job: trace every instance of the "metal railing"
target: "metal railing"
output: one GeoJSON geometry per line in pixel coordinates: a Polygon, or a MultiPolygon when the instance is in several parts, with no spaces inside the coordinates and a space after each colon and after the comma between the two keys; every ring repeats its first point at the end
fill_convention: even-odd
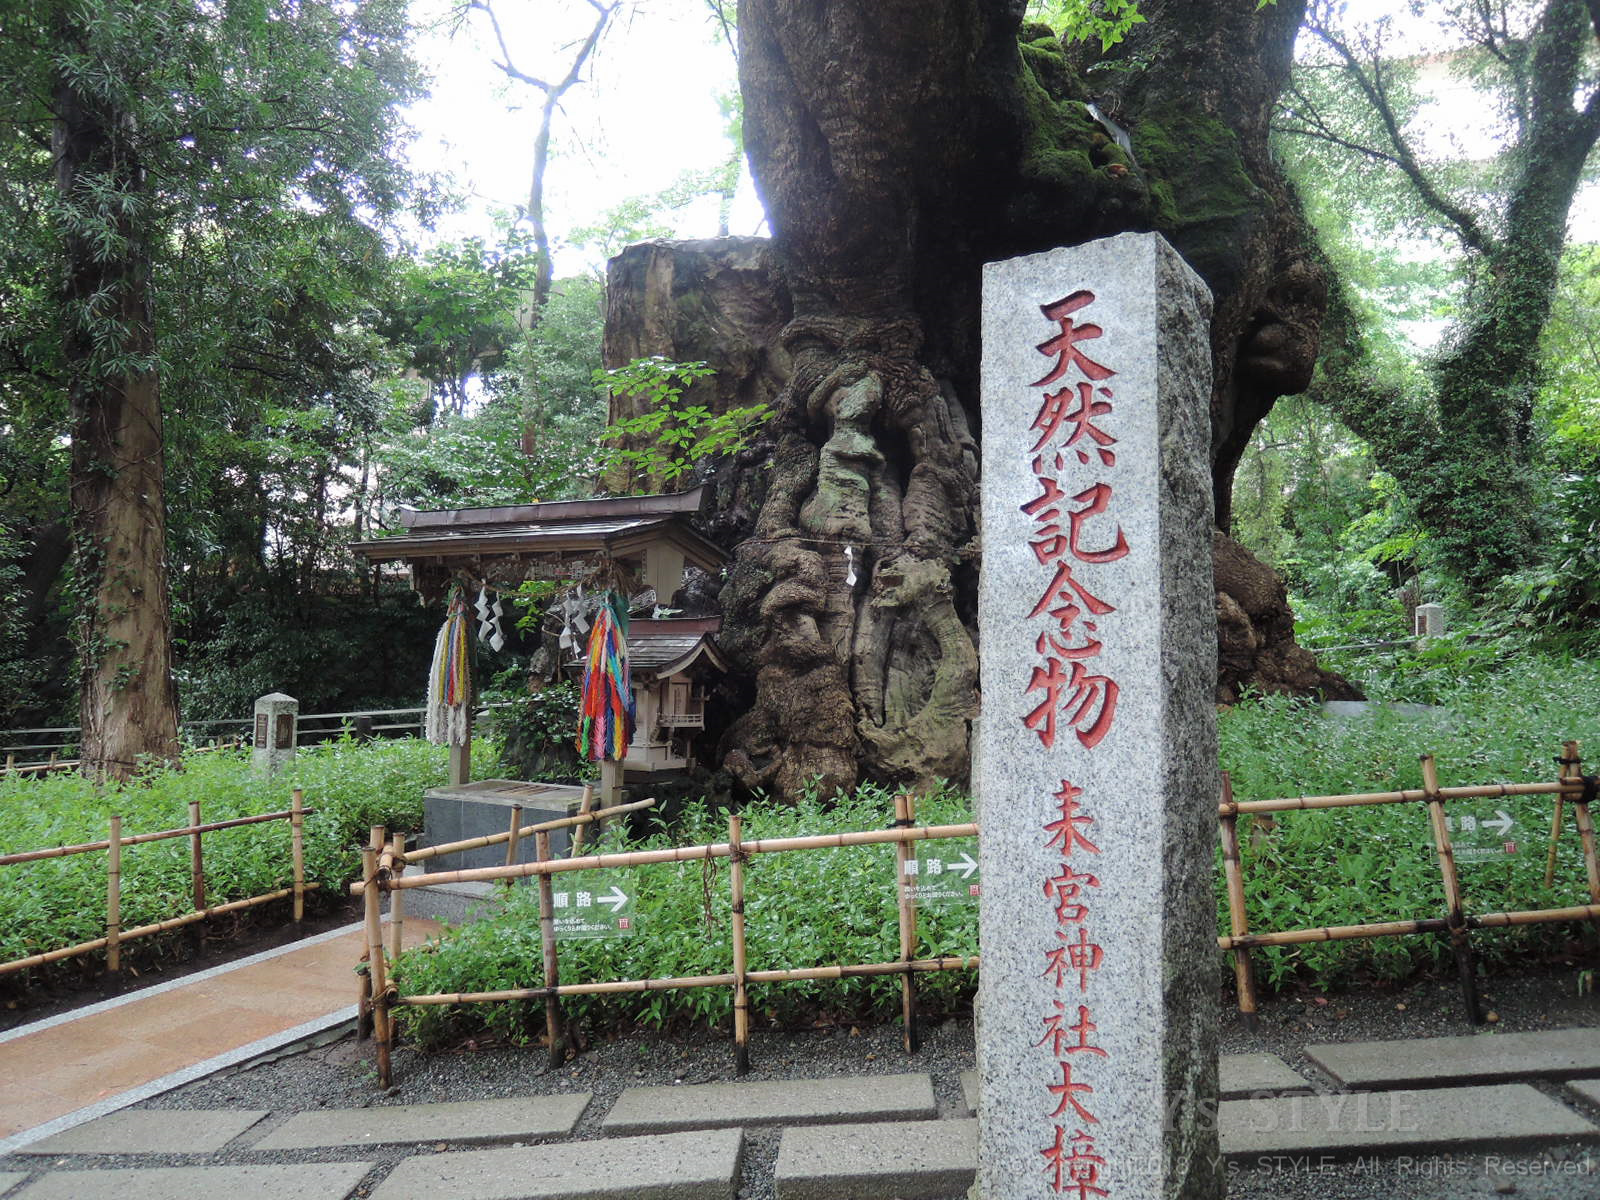
{"type": "MultiPolygon", "coordinates": [[[[395,738],[423,736],[426,708],[418,707],[302,714],[298,717],[296,745],[313,745],[340,738],[347,729],[372,738],[395,738]]],[[[0,751],[6,771],[41,773],[73,766],[81,735],[81,726],[26,728],[0,731],[0,751]]],[[[185,721],[180,724],[180,736],[186,745],[250,744],[253,728],[253,717],[185,721]]],[[[476,711],[479,717],[493,709],[506,706],[507,701],[482,706],[476,711]]]]}

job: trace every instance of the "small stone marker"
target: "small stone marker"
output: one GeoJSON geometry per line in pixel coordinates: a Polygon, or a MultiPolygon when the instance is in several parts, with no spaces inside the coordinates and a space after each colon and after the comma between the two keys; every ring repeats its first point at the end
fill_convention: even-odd
{"type": "Polygon", "coordinates": [[[1067,1196],[1075,1200],[1212,1200],[1223,1191],[1213,1107],[1217,1093],[1215,909],[1211,886],[1218,782],[1213,700],[1216,644],[1211,552],[1209,296],[1198,278],[1158,234],[1129,234],[989,265],[984,271],[981,643],[981,802],[980,1195],[986,1200],[1067,1196]]]}
{"type": "Polygon", "coordinates": [[[297,743],[298,700],[283,693],[272,693],[258,698],[254,706],[252,765],[257,772],[274,773],[294,759],[297,743]]]}
{"type": "Polygon", "coordinates": [[[1414,635],[1419,638],[1436,637],[1445,633],[1445,611],[1442,605],[1434,603],[1419,604],[1414,611],[1414,635]]]}

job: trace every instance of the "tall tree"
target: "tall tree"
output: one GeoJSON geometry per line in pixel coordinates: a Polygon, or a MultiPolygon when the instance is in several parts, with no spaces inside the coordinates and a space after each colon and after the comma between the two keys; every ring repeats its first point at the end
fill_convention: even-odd
{"type": "MultiPolygon", "coordinates": [[[[270,307],[253,301],[250,266],[285,228],[354,222],[358,211],[392,210],[405,176],[388,156],[397,103],[415,91],[414,70],[404,54],[404,5],[392,0],[363,4],[162,0],[131,6],[104,0],[55,0],[42,6],[7,5],[7,61],[14,69],[5,103],[16,119],[1,136],[8,231],[41,246],[60,267],[59,377],[70,402],[81,719],[85,770],[100,776],[127,776],[142,755],[169,756],[176,750],[176,699],[172,680],[163,384],[190,367],[164,344],[161,303],[175,293],[213,290],[234,297],[232,330],[271,325],[270,307]],[[54,185],[48,205],[29,200],[54,185]]],[[[211,328],[213,342],[237,346],[211,328]]]]}
{"type": "Polygon", "coordinates": [[[528,199],[521,212],[533,234],[539,258],[533,296],[535,313],[541,311],[550,294],[554,268],[544,210],[545,185],[555,115],[566,93],[580,82],[584,71],[622,0],[585,0],[593,15],[589,30],[568,49],[570,54],[560,75],[534,74],[517,66],[492,0],[468,0],[465,11],[483,13],[489,22],[499,56],[493,63],[509,80],[534,88],[542,95],[532,148],[533,152],[528,199]]]}
{"type": "Polygon", "coordinates": [[[1541,372],[1540,341],[1552,309],[1571,206],[1600,136],[1600,0],[1476,0],[1437,6],[1457,71],[1474,79],[1479,106],[1498,115],[1503,149],[1479,171],[1456,150],[1424,147],[1410,122],[1417,100],[1413,66],[1385,38],[1386,24],[1359,30],[1341,25],[1334,5],[1318,3],[1306,26],[1321,54],[1285,103],[1285,132],[1332,148],[1390,192],[1405,195],[1412,227],[1441,233],[1459,246],[1467,282],[1459,316],[1415,380],[1386,378],[1375,369],[1347,297],[1337,297],[1338,336],[1330,341],[1327,378],[1318,393],[1373,449],[1379,464],[1401,481],[1446,568],[1479,588],[1520,564],[1541,529],[1533,413],[1541,372]]]}
{"type": "Polygon", "coordinates": [[[1217,292],[1217,438],[1305,377],[1314,351],[1320,277],[1306,266],[1286,188],[1269,177],[1267,118],[1287,72],[1301,5],[1287,2],[1258,15],[1255,0],[1149,3],[1112,65],[1088,85],[1048,28],[1021,25],[1022,5],[1008,0],[814,4],[800,0],[743,0],[738,17],[746,145],[794,312],[780,339],[793,368],[777,405],[767,492],[724,591],[724,640],[756,679],[754,702],[729,735],[729,763],[744,780],[791,793],[820,771],[826,784],[850,784],[861,772],[908,782],[967,775],[968,722],[975,710],[976,442],[979,266],[982,262],[1131,229],[1163,228],[1217,292]],[[862,579],[848,584],[846,548],[862,579]]]}

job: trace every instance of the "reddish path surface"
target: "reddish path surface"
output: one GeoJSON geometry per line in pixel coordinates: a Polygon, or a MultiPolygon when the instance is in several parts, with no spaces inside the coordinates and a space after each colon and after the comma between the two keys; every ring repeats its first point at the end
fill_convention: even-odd
{"type": "MultiPolygon", "coordinates": [[[[351,926],[272,951],[0,1035],[0,1140],[241,1048],[335,1014],[355,1003],[358,988],[354,969],[363,951],[362,929],[351,926]]],[[[405,942],[409,947],[440,931],[436,922],[412,918],[405,921],[405,942]]]]}

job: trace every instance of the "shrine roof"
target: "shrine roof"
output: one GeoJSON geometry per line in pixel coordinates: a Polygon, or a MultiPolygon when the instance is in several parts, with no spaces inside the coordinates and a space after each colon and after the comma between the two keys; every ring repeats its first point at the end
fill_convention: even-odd
{"type": "Polygon", "coordinates": [[[630,672],[641,681],[664,678],[680,673],[699,661],[720,671],[728,670],[728,661],[715,643],[713,635],[720,626],[720,618],[699,619],[635,621],[630,624],[627,646],[630,672]]]}
{"type": "Polygon", "coordinates": [[[699,510],[703,489],[697,488],[685,493],[538,503],[525,505],[402,512],[403,533],[353,544],[351,549],[370,561],[464,559],[499,555],[603,552],[617,557],[638,553],[653,540],[666,539],[678,545],[690,561],[706,569],[718,569],[726,559],[726,553],[691,527],[689,517],[699,510]]]}

